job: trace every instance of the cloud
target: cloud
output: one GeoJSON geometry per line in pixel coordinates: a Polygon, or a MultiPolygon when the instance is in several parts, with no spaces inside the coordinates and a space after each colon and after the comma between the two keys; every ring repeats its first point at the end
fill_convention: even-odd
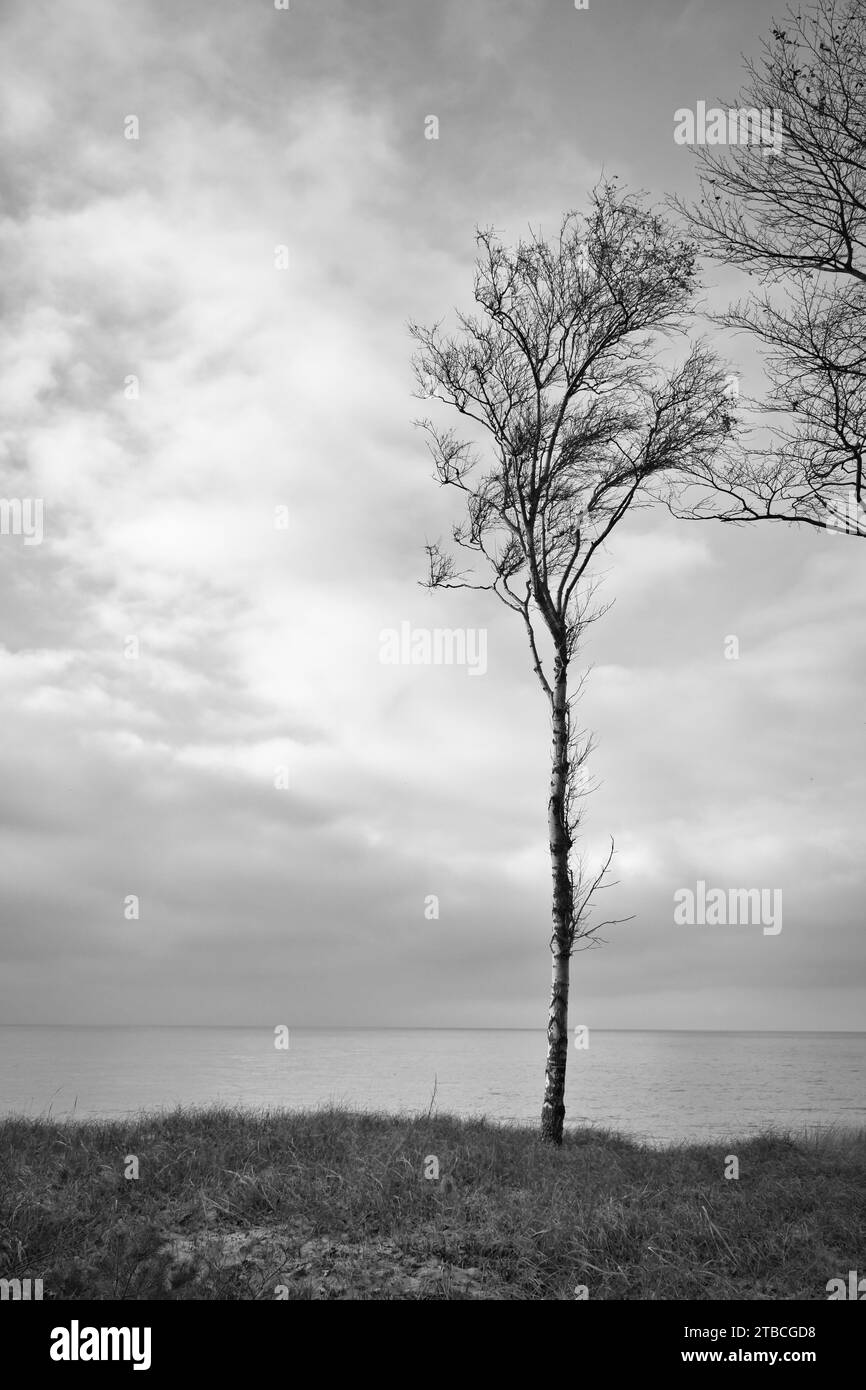
{"type": "MultiPolygon", "coordinates": [[[[0,1004],[5,1020],[537,1025],[547,992],[549,719],[517,621],[484,594],[422,592],[423,545],[453,520],[416,432],[406,320],[439,318],[469,295],[474,224],[493,222],[512,238],[580,203],[606,160],[662,178],[671,132],[648,121],[655,86],[627,99],[609,87],[601,57],[617,48],[616,17],[570,11],[540,21],[520,4],[360,15],[353,5],[286,14],[238,6],[124,7],[93,3],[45,15],[23,6],[7,17],[3,93],[9,202],[0,230],[5,267],[0,328],[0,456],[10,495],[44,498],[46,538],[38,548],[0,537],[0,826],[8,880],[0,891],[0,1004]],[[402,623],[486,629],[488,674],[470,681],[459,667],[383,667],[378,634],[402,623]],[[423,140],[427,112],[441,115],[440,140],[423,140]],[[124,140],[124,117],[139,115],[140,140],[124,140]],[[127,895],[140,896],[140,920],[123,917],[127,895]],[[423,917],[429,893],[440,896],[440,919],[423,917]]],[[[615,834],[621,881],[605,908],[638,918],[580,966],[595,1024],[788,1021],[809,971],[825,982],[804,1016],[815,1026],[853,1020],[863,952],[853,930],[863,889],[854,830],[865,791],[860,733],[862,566],[850,545],[686,526],[652,510],[628,525],[609,548],[600,600],[617,600],[580,655],[595,666],[579,710],[600,740],[592,766],[603,785],[587,807],[586,848],[595,861],[615,834]],[[671,895],[684,880],[745,874],[785,884],[785,930],[764,958],[741,938],[716,943],[673,935],[671,895]],[[723,658],[726,634],[740,635],[740,661],[723,658]]],[[[742,41],[736,25],[726,31],[733,63],[742,41]]]]}

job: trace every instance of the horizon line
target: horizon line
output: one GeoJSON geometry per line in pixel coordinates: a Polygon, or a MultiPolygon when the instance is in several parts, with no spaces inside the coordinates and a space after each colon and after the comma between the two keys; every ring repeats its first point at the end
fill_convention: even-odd
{"type": "MultiPolygon", "coordinates": [[[[294,1025],[288,1024],[289,1032],[386,1032],[390,1031],[447,1032],[512,1032],[545,1033],[545,1028],[541,1027],[431,1025],[294,1025]]],[[[199,1029],[245,1031],[268,1029],[281,1025],[257,1023],[232,1024],[192,1023],[0,1023],[0,1028],[47,1028],[98,1029],[199,1029]]],[[[818,1028],[806,1029],[779,1028],[775,1029],[744,1028],[716,1029],[681,1027],[659,1028],[612,1028],[590,1026],[589,1032],[608,1033],[654,1033],[796,1035],[806,1036],[822,1034],[860,1036],[866,1035],[866,1030],[818,1028]]]]}

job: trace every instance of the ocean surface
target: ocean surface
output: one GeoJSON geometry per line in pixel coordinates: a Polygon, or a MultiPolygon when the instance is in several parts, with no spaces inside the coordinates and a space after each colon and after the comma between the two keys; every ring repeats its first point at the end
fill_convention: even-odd
{"type": "MultiPolygon", "coordinates": [[[[277,1050],[273,1030],[266,1028],[150,1027],[33,1027],[0,1027],[0,1112],[77,1119],[120,1116],[178,1106],[221,1104],[254,1108],[309,1108],[337,1102],[357,1109],[418,1112],[432,1104],[437,1111],[532,1123],[538,1119],[543,1091],[545,1040],[542,1032],[515,1030],[291,1030],[288,1050],[277,1050]]],[[[866,1033],[654,1032],[594,1030],[586,1050],[570,1045],[566,1124],[590,1124],[653,1141],[727,1139],[772,1127],[801,1131],[815,1126],[866,1126],[866,1033]]]]}

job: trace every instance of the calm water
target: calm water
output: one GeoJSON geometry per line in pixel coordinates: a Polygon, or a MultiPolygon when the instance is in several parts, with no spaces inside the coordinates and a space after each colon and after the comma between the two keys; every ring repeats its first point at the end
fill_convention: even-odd
{"type": "MultiPolygon", "coordinates": [[[[178,1105],[222,1103],[252,1107],[315,1107],[335,1100],[356,1108],[426,1111],[436,1083],[436,1108],[443,1112],[534,1122],[540,1110],[545,1047],[544,1034],[528,1031],[400,1030],[292,1030],[289,1051],[275,1050],[273,1032],[265,1028],[94,1028],[0,1027],[0,1111],[63,1117],[113,1117],[178,1105]]],[[[810,1033],[593,1032],[588,1050],[570,1049],[567,1121],[595,1124],[650,1139],[729,1138],[773,1126],[801,1130],[808,1125],[866,1126],[866,1033],[810,1033]]]]}

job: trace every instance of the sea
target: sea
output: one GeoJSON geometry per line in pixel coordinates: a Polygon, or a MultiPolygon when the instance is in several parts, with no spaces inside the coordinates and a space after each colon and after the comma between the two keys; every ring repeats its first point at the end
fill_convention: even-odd
{"type": "MultiPolygon", "coordinates": [[[[272,1027],[86,1027],[0,1026],[0,1113],[68,1119],[121,1118],[178,1107],[222,1105],[252,1109],[313,1109],[335,1104],[362,1110],[412,1114],[428,1111],[532,1124],[538,1120],[543,1096],[545,1045],[543,1030],[299,1029],[276,1035],[272,1027]]],[[[570,1045],[565,1124],[613,1130],[652,1143],[729,1139],[769,1130],[803,1132],[866,1126],[866,1032],[595,1031],[570,1045]]]]}

